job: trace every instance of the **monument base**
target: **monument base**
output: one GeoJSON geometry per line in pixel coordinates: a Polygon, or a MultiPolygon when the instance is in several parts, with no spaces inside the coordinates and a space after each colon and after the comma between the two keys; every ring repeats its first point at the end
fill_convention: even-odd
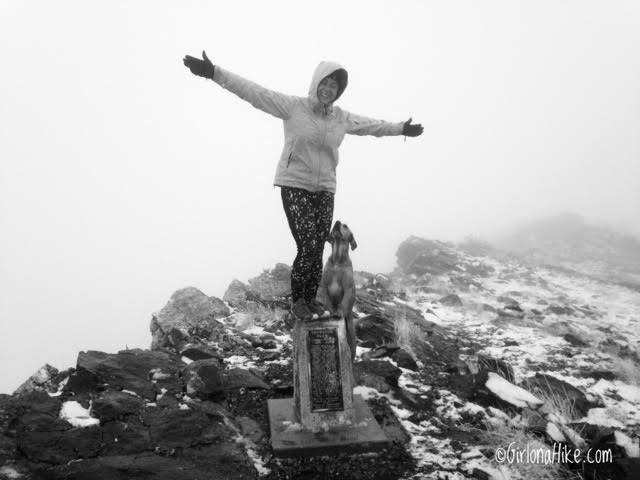
{"type": "Polygon", "coordinates": [[[355,424],[331,428],[325,431],[314,432],[304,429],[296,420],[294,401],[292,398],[268,400],[268,406],[272,448],[276,457],[288,457],[322,455],[330,455],[340,453],[361,453],[383,449],[390,446],[390,442],[376,421],[368,406],[361,396],[354,394],[353,403],[355,414],[355,424]]]}

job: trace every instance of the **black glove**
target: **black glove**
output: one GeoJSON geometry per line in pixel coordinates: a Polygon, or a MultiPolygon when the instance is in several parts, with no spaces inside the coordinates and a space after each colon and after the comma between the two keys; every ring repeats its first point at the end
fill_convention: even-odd
{"type": "Polygon", "coordinates": [[[420,124],[411,124],[412,120],[411,118],[406,122],[405,122],[403,126],[402,135],[412,137],[420,136],[423,132],[423,126],[420,124]]]}
{"type": "Polygon", "coordinates": [[[187,55],[184,57],[183,62],[186,67],[190,69],[191,73],[206,78],[213,79],[215,67],[209,59],[206,54],[204,50],[202,51],[203,60],[187,55]]]}

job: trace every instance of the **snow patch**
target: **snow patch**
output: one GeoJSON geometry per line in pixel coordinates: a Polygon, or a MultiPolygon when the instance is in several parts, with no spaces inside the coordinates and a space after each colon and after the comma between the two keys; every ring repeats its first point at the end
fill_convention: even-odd
{"type": "Polygon", "coordinates": [[[84,408],[81,404],[75,401],[66,401],[62,406],[59,415],[60,418],[66,421],[75,427],[88,427],[101,424],[100,423],[99,419],[91,417],[89,410],[84,408]]]}
{"type": "Polygon", "coordinates": [[[0,468],[0,477],[10,479],[10,480],[22,478],[23,476],[24,475],[16,471],[13,467],[9,466],[3,466],[1,467],[0,468]]]}
{"type": "Polygon", "coordinates": [[[503,400],[518,407],[528,407],[534,409],[536,409],[545,403],[526,390],[513,384],[494,372],[488,372],[488,379],[485,385],[490,391],[503,400]]]}
{"type": "Polygon", "coordinates": [[[624,449],[628,457],[635,458],[640,457],[640,446],[637,438],[633,439],[628,436],[622,432],[618,431],[614,432],[616,444],[624,449]]]}

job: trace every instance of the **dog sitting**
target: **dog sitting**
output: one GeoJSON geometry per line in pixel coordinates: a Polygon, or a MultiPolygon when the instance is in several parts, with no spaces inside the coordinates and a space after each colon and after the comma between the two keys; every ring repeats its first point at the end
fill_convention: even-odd
{"type": "Polygon", "coordinates": [[[332,250],[324,268],[318,294],[319,299],[329,311],[330,316],[345,319],[348,342],[351,350],[351,358],[355,360],[356,346],[356,338],[352,312],[356,297],[352,263],[349,257],[349,246],[353,250],[358,247],[352,232],[346,224],[336,221],[327,240],[331,244],[332,250]]]}

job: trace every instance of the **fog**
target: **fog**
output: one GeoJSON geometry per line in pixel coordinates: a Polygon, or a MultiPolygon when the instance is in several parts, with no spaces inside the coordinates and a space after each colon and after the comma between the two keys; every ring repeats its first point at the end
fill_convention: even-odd
{"type": "Polygon", "coordinates": [[[527,220],[566,211],[640,235],[640,4],[632,1],[485,1],[317,2],[238,2],[76,1],[0,1],[0,303],[0,391],[9,393],[45,362],[62,369],[74,366],[78,350],[112,351],[150,345],[149,321],[176,289],[191,285],[220,298],[234,277],[244,281],[279,262],[291,263],[296,253],[273,179],[283,140],[282,122],[257,110],[210,81],[195,77],[181,64],[184,54],[199,55],[204,48],[213,62],[269,88],[305,96],[316,64],[325,59],[341,62],[350,73],[349,87],[338,103],[349,111],[394,122],[412,118],[426,129],[420,138],[347,137],[342,145],[334,217],[350,224],[360,247],[351,255],[356,269],[381,272],[393,270],[397,245],[410,235],[456,241],[470,234],[486,238],[527,220]]]}

